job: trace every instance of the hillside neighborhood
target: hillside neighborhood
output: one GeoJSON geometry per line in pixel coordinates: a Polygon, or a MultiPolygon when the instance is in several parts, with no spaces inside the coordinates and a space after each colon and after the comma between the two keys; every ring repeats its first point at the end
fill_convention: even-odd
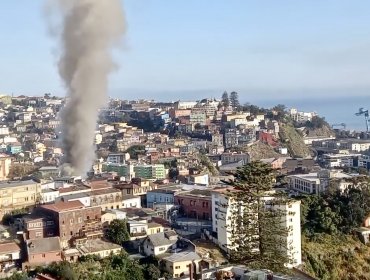
{"type": "MultiPolygon", "coordinates": [[[[123,255],[129,259],[137,261],[152,259],[157,273],[152,279],[327,279],[315,268],[312,255],[308,254],[307,239],[318,233],[328,233],[329,228],[311,228],[318,216],[313,207],[320,205],[319,196],[326,200],[325,217],[330,217],[335,208],[334,193],[340,197],[365,184],[370,168],[370,133],[334,129],[318,114],[280,105],[267,109],[248,104],[240,104],[238,94],[225,92],[221,98],[211,98],[195,101],[158,102],[153,100],[129,100],[110,99],[108,106],[100,110],[95,133],[96,159],[87,174],[65,176],[59,171],[63,160],[63,150],[60,144],[60,112],[67,100],[47,94],[41,97],[4,95],[0,97],[0,220],[0,258],[1,278],[32,274],[33,279],[61,279],[40,269],[58,264],[70,263],[72,267],[89,258],[105,259],[123,255]],[[280,252],[288,259],[278,268],[248,266],[248,262],[235,263],[234,254],[243,245],[235,243],[243,233],[234,230],[236,212],[240,216],[246,215],[244,201],[237,198],[247,181],[240,173],[250,168],[271,168],[271,188],[263,189],[261,196],[266,212],[279,213],[279,221],[288,232],[278,234],[280,252]]],[[[342,231],[363,243],[368,243],[370,235],[370,212],[362,212],[348,228],[341,216],[342,231]]],[[[258,223],[256,215],[249,215],[249,220],[258,223]]],[[[257,172],[247,176],[260,176],[257,172]]]]}

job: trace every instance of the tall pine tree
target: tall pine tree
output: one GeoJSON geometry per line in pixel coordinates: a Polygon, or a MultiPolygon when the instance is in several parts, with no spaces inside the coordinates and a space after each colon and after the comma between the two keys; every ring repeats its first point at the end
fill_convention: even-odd
{"type": "Polygon", "coordinates": [[[230,105],[234,108],[238,108],[240,106],[239,97],[237,92],[234,91],[230,93],[230,105]]]}
{"type": "Polygon", "coordinates": [[[228,107],[230,106],[230,102],[228,93],[225,91],[224,92],[222,96],[222,104],[224,107],[228,107]]]}
{"type": "Polygon", "coordinates": [[[228,194],[229,198],[229,204],[231,216],[228,230],[231,234],[230,240],[231,244],[230,256],[232,261],[256,268],[266,268],[275,271],[283,271],[286,264],[291,262],[290,256],[287,253],[289,245],[286,241],[289,231],[286,225],[286,214],[285,205],[290,202],[284,195],[273,190],[273,186],[275,179],[274,172],[270,165],[263,163],[259,161],[255,161],[238,169],[234,175],[236,180],[228,183],[234,187],[228,194]],[[284,208],[279,206],[284,204],[284,208]]]}

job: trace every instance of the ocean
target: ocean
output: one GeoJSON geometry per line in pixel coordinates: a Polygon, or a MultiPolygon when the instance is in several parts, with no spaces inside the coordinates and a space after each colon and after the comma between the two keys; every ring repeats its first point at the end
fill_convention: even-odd
{"type": "Polygon", "coordinates": [[[370,110],[370,93],[369,96],[343,96],[328,98],[330,97],[317,97],[319,96],[309,97],[303,96],[302,98],[290,99],[280,99],[276,97],[260,99],[258,97],[252,98],[249,102],[256,105],[267,108],[270,108],[278,104],[283,104],[288,108],[296,108],[300,111],[312,111],[316,112],[323,117],[331,124],[336,124],[345,123],[348,130],[366,131],[365,119],[364,116],[358,116],[354,115],[360,110],[358,109],[362,107],[370,110]]]}

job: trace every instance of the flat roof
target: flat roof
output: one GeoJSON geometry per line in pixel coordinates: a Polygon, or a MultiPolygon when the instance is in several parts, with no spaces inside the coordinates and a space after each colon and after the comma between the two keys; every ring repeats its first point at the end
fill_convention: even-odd
{"type": "Polygon", "coordinates": [[[3,188],[16,187],[30,185],[34,184],[38,184],[38,183],[32,180],[28,180],[24,181],[15,181],[1,182],[0,185],[0,189],[3,188]]]}

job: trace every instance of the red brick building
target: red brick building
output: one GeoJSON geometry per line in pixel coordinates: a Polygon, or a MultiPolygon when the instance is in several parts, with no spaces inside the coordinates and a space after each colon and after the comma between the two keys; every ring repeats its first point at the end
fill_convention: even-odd
{"type": "Polygon", "coordinates": [[[202,220],[210,220],[212,217],[212,203],[211,192],[208,190],[192,190],[192,191],[175,195],[175,204],[180,206],[180,211],[184,216],[188,218],[192,218],[202,220]]]}
{"type": "Polygon", "coordinates": [[[70,245],[89,239],[99,238],[103,236],[101,220],[101,206],[86,207],[79,201],[70,201],[68,202],[59,202],[52,204],[40,206],[38,210],[39,212],[52,217],[56,225],[56,229],[57,234],[60,238],[61,244],[63,248],[67,247],[70,245]]]}
{"type": "Polygon", "coordinates": [[[43,216],[32,214],[27,216],[23,217],[23,224],[25,235],[24,237],[26,240],[31,239],[39,239],[49,237],[57,236],[56,225],[52,216],[43,216]]]}

